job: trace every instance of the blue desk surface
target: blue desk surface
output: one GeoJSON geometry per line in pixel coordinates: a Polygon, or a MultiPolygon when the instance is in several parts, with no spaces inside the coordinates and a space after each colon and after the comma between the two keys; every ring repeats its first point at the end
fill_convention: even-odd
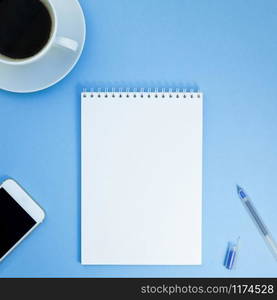
{"type": "Polygon", "coordinates": [[[277,191],[276,187],[277,169],[277,17],[277,2],[273,0],[235,0],[231,1],[211,0],[116,0],[80,0],[86,16],[88,34],[85,49],[80,61],[71,74],[57,85],[39,93],[23,95],[0,91],[0,124],[1,132],[0,155],[0,177],[9,176],[15,178],[28,190],[47,212],[45,223],[29,236],[0,266],[1,277],[151,277],[176,277],[277,276],[276,263],[237,197],[234,184],[239,183],[249,192],[257,208],[277,239],[277,191]],[[203,266],[81,266],[80,261],[80,104],[79,93],[83,87],[94,85],[110,86],[114,84],[125,86],[198,86],[205,93],[204,136],[203,247],[203,266]],[[240,249],[236,269],[230,272],[222,266],[227,241],[234,240],[241,235],[240,249]]]}

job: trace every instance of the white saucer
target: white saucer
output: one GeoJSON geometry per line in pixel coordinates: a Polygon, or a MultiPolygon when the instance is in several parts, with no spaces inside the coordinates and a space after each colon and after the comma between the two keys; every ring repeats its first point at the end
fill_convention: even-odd
{"type": "Polygon", "coordinates": [[[45,89],[53,85],[61,80],[71,71],[78,61],[83,50],[86,33],[86,28],[84,15],[81,6],[77,0],[69,0],[63,1],[57,0],[53,0],[53,3],[57,10],[59,17],[58,36],[62,36],[74,39],[79,43],[79,50],[75,52],[63,48],[53,47],[43,58],[36,62],[21,66],[13,66],[0,63],[0,89],[1,89],[13,92],[24,93],[33,92],[45,89]]]}

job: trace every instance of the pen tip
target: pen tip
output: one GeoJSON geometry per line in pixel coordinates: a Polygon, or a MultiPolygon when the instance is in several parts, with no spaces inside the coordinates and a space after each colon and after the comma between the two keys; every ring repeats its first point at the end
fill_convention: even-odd
{"type": "Polygon", "coordinates": [[[242,200],[246,198],[247,198],[247,196],[244,190],[243,191],[243,187],[242,189],[239,185],[236,185],[237,189],[237,193],[238,193],[240,199],[242,200]]]}

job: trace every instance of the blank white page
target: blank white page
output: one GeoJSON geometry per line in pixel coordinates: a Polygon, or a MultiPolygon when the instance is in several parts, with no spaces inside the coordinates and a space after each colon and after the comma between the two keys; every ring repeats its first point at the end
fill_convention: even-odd
{"type": "Polygon", "coordinates": [[[180,265],[190,265],[201,264],[202,174],[202,93],[105,93],[82,93],[82,243],[81,260],[83,264],[180,265]]]}

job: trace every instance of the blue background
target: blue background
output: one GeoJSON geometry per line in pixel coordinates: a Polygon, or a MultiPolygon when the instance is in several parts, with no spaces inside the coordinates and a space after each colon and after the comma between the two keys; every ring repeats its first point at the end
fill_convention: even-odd
{"type": "Polygon", "coordinates": [[[46,211],[47,215],[45,222],[34,232],[8,257],[0,265],[0,277],[10,277],[78,276],[101,277],[174,277],[277,276],[276,263],[264,243],[236,195],[235,184],[239,183],[248,191],[261,215],[277,239],[277,191],[276,187],[277,169],[277,83],[277,2],[273,0],[234,0],[230,1],[212,0],[81,0],[87,23],[87,40],[83,55],[72,73],[57,85],[39,93],[23,95],[0,91],[0,124],[1,132],[0,155],[0,178],[13,177],[30,192],[46,211]],[[204,153],[203,234],[203,266],[80,266],[80,104],[79,93],[85,86],[134,86],[198,86],[205,94],[204,131],[204,153]],[[234,240],[241,235],[240,249],[236,269],[232,271],[225,270],[222,264],[228,240],[234,240]]]}

